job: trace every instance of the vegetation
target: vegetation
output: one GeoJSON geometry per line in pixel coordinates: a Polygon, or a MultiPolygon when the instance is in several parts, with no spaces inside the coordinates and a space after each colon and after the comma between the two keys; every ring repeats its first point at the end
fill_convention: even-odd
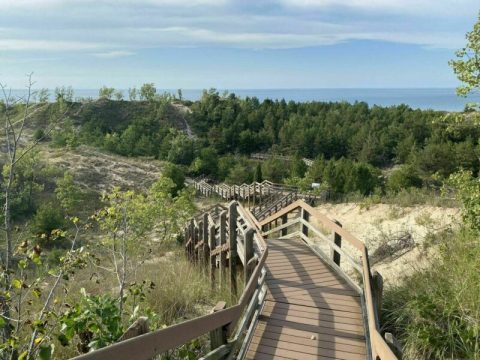
{"type": "MultiPolygon", "coordinates": [[[[478,240],[480,228],[480,182],[477,168],[472,169],[466,166],[464,170],[451,174],[445,184],[444,190],[448,192],[453,189],[459,202],[462,206],[464,225],[457,233],[448,232],[429,240],[438,255],[430,261],[428,268],[419,269],[398,284],[387,289],[384,301],[384,327],[395,333],[403,345],[405,359],[478,359],[480,355],[480,303],[478,299],[480,292],[480,279],[478,270],[480,266],[480,244],[478,240]]],[[[471,91],[480,89],[479,77],[480,67],[478,60],[480,45],[480,16],[472,32],[467,34],[467,46],[457,53],[457,59],[450,63],[462,83],[458,89],[459,95],[465,95],[471,91]]],[[[443,151],[442,156],[423,159],[423,169],[432,166],[442,168],[452,160],[444,149],[437,148],[437,152],[443,151]]],[[[459,131],[471,122],[470,116],[461,116],[456,118],[451,129],[459,131]]],[[[405,173],[390,177],[391,186],[395,188],[411,180],[405,173]]],[[[479,136],[474,136],[476,142],[479,136]]]]}

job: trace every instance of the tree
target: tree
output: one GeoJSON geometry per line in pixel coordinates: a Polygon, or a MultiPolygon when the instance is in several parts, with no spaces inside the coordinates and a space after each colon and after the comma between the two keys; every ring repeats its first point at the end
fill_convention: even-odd
{"type": "Polygon", "coordinates": [[[141,100],[152,101],[155,99],[156,91],[156,89],[154,83],[144,83],[140,89],[140,98],[141,100]]]}
{"type": "Polygon", "coordinates": [[[56,87],[55,90],[55,98],[57,102],[72,102],[74,94],[73,90],[71,86],[67,87],[64,86],[60,87],[56,87]]]}
{"type": "Polygon", "coordinates": [[[388,190],[394,193],[396,193],[402,190],[414,187],[418,188],[422,186],[422,181],[418,174],[414,166],[410,165],[404,165],[400,168],[392,172],[387,181],[386,185],[388,190]]]}
{"type": "Polygon", "coordinates": [[[114,95],[115,99],[118,101],[124,100],[123,99],[123,92],[120,90],[119,90],[115,92],[114,95]]]}
{"type": "Polygon", "coordinates": [[[258,162],[255,169],[254,176],[254,181],[258,182],[262,182],[263,180],[261,164],[262,163],[258,162]]]}
{"type": "Polygon", "coordinates": [[[177,92],[178,99],[181,101],[183,100],[183,94],[181,89],[178,89],[177,92]]]}
{"type": "Polygon", "coordinates": [[[81,197],[81,193],[80,189],[74,182],[73,177],[71,173],[66,170],[62,178],[57,179],[55,193],[58,200],[63,209],[68,213],[71,214],[77,209],[80,202],[81,197]]]}
{"type": "Polygon", "coordinates": [[[132,101],[136,101],[137,97],[137,90],[134,86],[134,88],[129,88],[128,90],[129,100],[132,101]]]}
{"type": "Polygon", "coordinates": [[[54,230],[62,229],[65,224],[64,215],[60,207],[55,203],[51,202],[42,204],[38,209],[33,219],[33,230],[40,240],[41,244],[47,247],[52,247],[51,241],[52,235],[54,230]]]}
{"type": "Polygon", "coordinates": [[[106,86],[103,86],[103,87],[99,89],[99,98],[102,99],[106,99],[111,100],[115,92],[115,90],[114,88],[110,88],[106,86]]]}
{"type": "Polygon", "coordinates": [[[478,91],[480,88],[480,13],[479,13],[477,22],[475,24],[473,30],[466,34],[466,38],[467,42],[466,46],[456,52],[456,60],[451,60],[449,63],[457,77],[463,83],[457,89],[457,94],[461,96],[465,96],[474,91],[478,91]]]}
{"type": "Polygon", "coordinates": [[[37,94],[37,101],[40,103],[47,103],[49,99],[49,90],[45,88],[43,88],[39,90],[37,94]]]}
{"type": "Polygon", "coordinates": [[[164,176],[172,180],[175,186],[172,190],[172,196],[177,196],[180,191],[185,187],[185,175],[182,169],[178,166],[174,164],[168,163],[163,172],[163,176],[164,176]]]}
{"type": "MultiPolygon", "coordinates": [[[[12,295],[16,289],[21,293],[22,286],[18,287],[19,283],[15,277],[18,271],[22,274],[22,267],[13,267],[14,244],[13,239],[14,227],[12,209],[14,204],[16,180],[21,163],[36,147],[41,139],[26,141],[24,137],[24,131],[30,125],[32,110],[32,87],[34,83],[30,74],[28,80],[26,95],[13,100],[5,84],[0,84],[0,90],[4,96],[2,118],[4,125],[3,147],[6,153],[3,164],[3,181],[2,185],[3,205],[3,227],[2,236],[5,242],[4,251],[1,257],[0,280],[0,295],[2,299],[0,306],[0,331],[4,341],[10,340],[13,327],[11,317],[12,312],[20,313],[16,301],[17,297],[12,295]],[[16,117],[18,109],[21,116],[16,117]],[[10,294],[7,300],[4,294],[10,294]]],[[[57,88],[55,92],[58,100],[62,102],[70,102],[73,95],[71,88],[57,88]]],[[[59,120],[51,116],[49,127],[44,133],[48,135],[56,125],[59,120]]],[[[43,318],[49,307],[51,296],[49,296],[39,316],[43,318]]],[[[30,344],[27,359],[32,353],[34,338],[30,344]]],[[[10,344],[9,349],[12,355],[15,351],[16,347],[10,344]]],[[[30,247],[26,244],[22,251],[26,252],[30,247]]],[[[20,329],[24,324],[17,323],[16,328],[20,329]]],[[[65,114],[54,114],[60,115],[60,121],[65,114]]],[[[58,285],[59,281],[55,281],[54,288],[58,285]]],[[[26,262],[34,258],[22,259],[26,262]]],[[[21,294],[18,299],[22,300],[21,294]]],[[[37,333],[36,329],[33,333],[37,333]]]]}
{"type": "Polygon", "coordinates": [[[117,187],[110,193],[104,196],[105,206],[96,216],[101,228],[107,233],[103,243],[110,250],[112,267],[108,268],[102,264],[102,268],[113,272],[117,280],[118,288],[118,303],[120,316],[124,315],[125,310],[126,290],[127,284],[135,280],[135,275],[145,260],[146,255],[152,253],[151,244],[143,241],[145,234],[155,228],[159,233],[159,238],[162,243],[174,240],[187,220],[191,216],[194,209],[190,193],[183,191],[176,197],[172,197],[172,191],[175,187],[174,181],[166,177],[162,177],[150,187],[146,194],[137,193],[133,191],[122,191],[117,187]]]}

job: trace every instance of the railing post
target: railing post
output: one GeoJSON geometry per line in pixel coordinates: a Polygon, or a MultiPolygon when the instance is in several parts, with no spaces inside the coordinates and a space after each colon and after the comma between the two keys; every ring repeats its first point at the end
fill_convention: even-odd
{"type": "Polygon", "coordinates": [[[208,257],[210,261],[210,277],[212,289],[215,287],[215,275],[216,259],[216,255],[211,256],[211,251],[215,249],[216,245],[215,232],[215,225],[211,225],[209,228],[208,247],[208,257]]]}
{"type": "MultiPolygon", "coordinates": [[[[203,241],[204,237],[204,233],[203,220],[199,220],[201,221],[198,221],[198,244],[199,244],[203,241]]],[[[199,264],[201,264],[203,260],[203,245],[199,245],[197,248],[197,259],[199,264]]]]}
{"type": "MultiPolygon", "coordinates": [[[[220,327],[210,332],[210,346],[211,350],[213,350],[227,343],[227,329],[225,325],[224,327],[220,327]]],[[[226,308],[226,303],[222,301],[217,303],[217,305],[213,308],[212,313],[214,313],[222,310],[226,308]]]]}
{"type": "Polygon", "coordinates": [[[194,238],[193,247],[194,259],[194,263],[197,264],[199,259],[198,258],[198,248],[196,248],[196,246],[199,241],[199,230],[196,226],[194,229],[194,238]]]}
{"type": "Polygon", "coordinates": [[[245,285],[247,284],[253,271],[253,267],[251,263],[249,263],[250,261],[254,256],[254,250],[253,243],[254,235],[255,231],[251,228],[249,228],[246,232],[245,237],[244,248],[245,246],[244,271],[244,281],[245,285]]]}
{"type": "MultiPolygon", "coordinates": [[[[336,265],[340,266],[341,258],[341,257],[340,253],[336,251],[333,247],[331,247],[330,252],[330,256],[333,261],[336,265]]],[[[338,233],[334,232],[333,233],[333,240],[334,244],[341,248],[342,243],[342,239],[340,235],[338,233]]],[[[342,227],[342,224],[337,220],[333,220],[338,226],[342,227]]]]}
{"type": "Polygon", "coordinates": [[[205,265],[208,264],[209,256],[208,250],[209,240],[209,228],[208,213],[204,213],[203,216],[203,244],[202,249],[203,261],[205,265]]]}
{"type": "MultiPolygon", "coordinates": [[[[309,215],[310,215],[305,209],[301,208],[301,218],[307,222],[309,221],[309,215]]],[[[306,236],[308,236],[309,230],[308,232],[308,227],[306,225],[302,224],[302,233],[306,236]]]]}
{"type": "Polygon", "coordinates": [[[230,283],[231,290],[232,294],[236,295],[237,293],[236,270],[237,252],[237,204],[234,202],[232,202],[229,207],[229,248],[230,256],[229,261],[230,283]]]}
{"type": "MultiPolygon", "coordinates": [[[[287,224],[288,220],[288,214],[284,214],[282,217],[282,225],[283,225],[287,224]]],[[[287,229],[286,227],[282,229],[281,230],[281,236],[286,236],[287,234],[287,229]]]]}
{"type": "Polygon", "coordinates": [[[377,325],[380,326],[381,320],[382,303],[383,291],[383,278],[381,274],[376,271],[374,271],[372,275],[372,295],[376,311],[377,317],[377,325]]]}
{"type": "MultiPolygon", "coordinates": [[[[226,225],[227,211],[223,211],[220,215],[220,227],[219,231],[220,241],[220,246],[222,247],[227,242],[226,235],[226,225]]],[[[226,251],[221,251],[219,255],[220,259],[219,258],[220,276],[220,283],[222,287],[226,282],[226,273],[225,269],[226,263],[226,251]]]]}

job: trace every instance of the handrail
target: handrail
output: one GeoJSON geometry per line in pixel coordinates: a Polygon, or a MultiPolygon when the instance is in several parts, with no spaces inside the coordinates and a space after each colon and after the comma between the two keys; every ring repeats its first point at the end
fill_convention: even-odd
{"type": "MultiPolygon", "coordinates": [[[[141,360],[147,360],[219,328],[226,327],[228,334],[232,334],[242,314],[249,304],[259,285],[259,279],[263,271],[268,254],[268,247],[257,225],[246,210],[240,204],[233,202],[237,207],[237,211],[240,216],[247,224],[249,229],[253,230],[261,251],[257,256],[258,261],[236,305],[222,310],[158,330],[116,343],[101,349],[75,357],[74,360],[103,360],[107,359],[124,360],[136,359],[141,360]]],[[[237,334],[235,338],[240,339],[242,334],[237,334]]],[[[192,223],[197,223],[196,218],[192,218],[192,223]]],[[[212,206],[209,210],[214,210],[217,206],[212,206]]],[[[208,212],[201,216],[208,216],[208,212]]]]}
{"type": "MultiPolygon", "coordinates": [[[[333,232],[339,235],[361,253],[361,264],[354,265],[354,268],[361,271],[363,279],[363,293],[365,300],[370,349],[371,349],[373,359],[388,360],[396,360],[397,358],[384,339],[381,335],[375,310],[372,292],[371,275],[371,271],[368,259],[368,250],[364,243],[358,239],[353,235],[323,214],[306,203],[302,199],[297,201],[264,219],[258,222],[263,227],[281,218],[295,210],[300,209],[308,213],[309,217],[313,217],[324,226],[333,232]]],[[[264,232],[263,234],[267,235],[299,223],[308,228],[312,228],[319,232],[312,224],[307,222],[302,218],[298,218],[286,223],[264,232]]],[[[336,251],[343,252],[335,243],[328,241],[328,245],[336,251]]],[[[302,233],[300,237],[305,240],[308,237],[302,233]]],[[[354,261],[351,257],[347,256],[348,261],[354,261]]],[[[338,270],[342,271],[338,266],[338,270]]]]}

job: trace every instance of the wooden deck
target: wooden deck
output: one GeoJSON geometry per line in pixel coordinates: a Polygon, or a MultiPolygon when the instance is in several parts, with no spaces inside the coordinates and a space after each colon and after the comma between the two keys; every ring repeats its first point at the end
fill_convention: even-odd
{"type": "Polygon", "coordinates": [[[340,276],[322,260],[305,244],[299,240],[293,239],[285,240],[268,240],[269,254],[267,261],[267,278],[266,282],[268,289],[265,303],[247,352],[246,359],[329,359],[358,360],[367,358],[365,334],[360,298],[359,294],[340,276]]]}

